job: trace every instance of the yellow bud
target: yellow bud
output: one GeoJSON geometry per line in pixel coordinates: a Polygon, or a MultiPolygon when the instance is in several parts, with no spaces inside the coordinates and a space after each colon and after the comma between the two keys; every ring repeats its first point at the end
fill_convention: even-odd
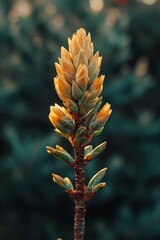
{"type": "Polygon", "coordinates": [[[69,117],[67,118],[72,120],[71,114],[63,107],[61,107],[57,104],[54,105],[56,106],[51,106],[50,109],[49,118],[51,122],[55,127],[56,128],[60,129],[59,128],[60,125],[63,129],[63,124],[62,122],[63,118],[69,117]]]}
{"type": "Polygon", "coordinates": [[[75,35],[74,33],[72,39],[68,39],[69,49],[69,51],[72,55],[73,60],[78,55],[81,50],[83,50],[82,53],[84,50],[85,55],[88,60],[92,57],[93,53],[93,44],[91,43],[91,39],[90,32],[86,37],[86,33],[84,29],[80,28],[76,33],[75,35]]]}
{"type": "Polygon", "coordinates": [[[81,49],[79,53],[74,59],[74,64],[77,69],[80,64],[85,65],[87,66],[88,64],[88,60],[86,55],[84,51],[82,50],[81,49]]]}
{"type": "Polygon", "coordinates": [[[57,124],[56,124],[59,119],[55,118],[53,115],[49,114],[49,116],[48,116],[50,121],[55,128],[57,124]]]}
{"type": "Polygon", "coordinates": [[[67,58],[63,57],[64,58],[59,59],[60,64],[62,67],[63,71],[67,72],[70,76],[74,77],[76,71],[74,65],[73,66],[72,62],[70,62],[67,58]]]}
{"type": "Polygon", "coordinates": [[[91,59],[90,61],[90,65],[94,60],[98,60],[99,56],[99,51],[97,51],[91,59]]]}
{"type": "Polygon", "coordinates": [[[58,76],[60,75],[64,76],[64,73],[60,64],[56,63],[55,64],[55,65],[58,76]]]}
{"type": "Polygon", "coordinates": [[[65,102],[67,99],[68,98],[64,96],[66,95],[63,95],[60,91],[58,83],[58,79],[56,78],[54,78],[54,83],[55,89],[57,93],[57,94],[62,101],[65,102]]]}
{"type": "Polygon", "coordinates": [[[88,34],[85,41],[85,48],[84,49],[86,53],[86,55],[88,58],[89,59],[92,57],[93,53],[93,44],[91,42],[91,36],[89,32],[88,34]]]}
{"type": "MultiPolygon", "coordinates": [[[[91,59],[89,63],[89,68],[92,68],[93,70],[94,72],[92,72],[92,76],[93,74],[95,71],[99,71],[100,65],[101,67],[102,57],[99,57],[99,51],[97,51],[91,59]],[[95,68],[93,69],[93,65],[95,68]]],[[[90,76],[91,74],[91,72],[89,71],[90,76]]]]}
{"type": "Polygon", "coordinates": [[[72,40],[69,40],[69,51],[71,52],[73,60],[75,57],[76,56],[77,56],[81,48],[81,47],[75,34],[73,34],[72,40]]]}
{"type": "Polygon", "coordinates": [[[96,116],[96,120],[99,124],[104,125],[110,115],[112,111],[110,108],[110,104],[106,103],[96,116]]]}
{"type": "Polygon", "coordinates": [[[58,77],[54,79],[55,87],[56,91],[58,95],[58,96],[62,96],[63,99],[61,100],[65,99],[64,102],[65,100],[66,102],[66,98],[70,97],[71,99],[71,86],[66,80],[64,77],[58,78],[60,77],[58,77]]]}
{"type": "Polygon", "coordinates": [[[93,192],[97,192],[98,191],[106,186],[106,183],[104,182],[102,182],[98,184],[92,187],[94,188],[93,189],[92,188],[93,192]]]}
{"type": "Polygon", "coordinates": [[[73,186],[69,178],[67,177],[63,178],[56,174],[52,174],[53,180],[54,182],[58,184],[58,185],[66,190],[73,190],[73,186]]]}
{"type": "Polygon", "coordinates": [[[92,95],[92,99],[93,99],[99,96],[102,91],[103,87],[104,75],[101,75],[100,77],[93,81],[93,82],[90,88],[89,87],[89,91],[90,91],[92,95]]]}
{"type": "Polygon", "coordinates": [[[101,66],[102,61],[102,57],[99,57],[98,59],[97,68],[99,69],[101,66]]]}
{"type": "Polygon", "coordinates": [[[86,66],[81,64],[80,64],[77,70],[76,78],[76,82],[77,84],[81,89],[82,90],[84,91],[89,81],[88,74],[88,70],[86,66]]]}
{"type": "Polygon", "coordinates": [[[65,58],[71,63],[72,63],[72,59],[70,53],[63,47],[61,47],[61,58],[65,58]]]}
{"type": "Polygon", "coordinates": [[[81,28],[82,29],[77,30],[77,34],[76,32],[77,36],[77,37],[79,41],[79,43],[82,49],[84,49],[85,45],[85,42],[86,34],[85,30],[81,28]]]}

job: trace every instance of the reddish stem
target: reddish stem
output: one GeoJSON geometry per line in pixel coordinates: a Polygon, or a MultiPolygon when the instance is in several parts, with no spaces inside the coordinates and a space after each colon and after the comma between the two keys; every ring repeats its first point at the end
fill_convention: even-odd
{"type": "Polygon", "coordinates": [[[76,192],[74,200],[75,200],[75,209],[74,228],[74,240],[83,240],[84,238],[85,221],[86,209],[86,203],[84,191],[85,181],[85,172],[84,153],[84,146],[82,146],[78,144],[79,145],[74,146],[75,156],[76,156],[75,161],[75,184],[76,192]]]}
{"type": "MultiPolygon", "coordinates": [[[[73,142],[72,142],[75,154],[74,168],[75,172],[75,193],[74,197],[75,205],[75,209],[74,228],[74,240],[83,240],[84,238],[85,222],[86,208],[85,191],[84,193],[85,183],[85,171],[84,152],[85,144],[78,143],[73,137],[73,142]]],[[[84,125],[86,120],[86,119],[83,118],[83,115],[79,115],[79,114],[74,116],[75,124],[75,132],[79,127],[84,125]]]]}

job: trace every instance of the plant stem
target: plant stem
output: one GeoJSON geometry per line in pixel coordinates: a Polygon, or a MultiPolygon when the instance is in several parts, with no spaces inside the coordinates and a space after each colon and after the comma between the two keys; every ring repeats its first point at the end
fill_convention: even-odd
{"type": "Polygon", "coordinates": [[[75,201],[75,209],[74,228],[74,240],[83,240],[84,238],[85,221],[86,209],[86,204],[84,191],[85,181],[85,173],[84,154],[84,146],[78,145],[76,146],[74,146],[75,156],[75,186],[76,190],[75,201]]]}

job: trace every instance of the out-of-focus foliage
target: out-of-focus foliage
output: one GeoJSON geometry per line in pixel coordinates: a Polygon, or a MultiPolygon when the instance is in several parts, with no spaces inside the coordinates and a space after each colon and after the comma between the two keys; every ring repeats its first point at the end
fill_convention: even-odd
{"type": "Polygon", "coordinates": [[[55,73],[54,63],[60,54],[60,45],[67,46],[67,37],[71,36],[77,28],[82,27],[91,32],[92,37],[95,47],[103,57],[101,73],[106,75],[103,93],[104,102],[109,101],[112,105],[113,113],[104,131],[93,142],[94,147],[103,141],[108,140],[107,149],[100,156],[88,165],[86,175],[87,180],[103,167],[108,166],[107,179],[108,186],[91,201],[88,206],[86,233],[86,239],[113,240],[155,240],[160,239],[160,102],[159,94],[160,90],[160,27],[160,4],[158,0],[83,0],[79,1],[71,0],[0,0],[0,145],[1,152],[0,167],[0,240],[51,240],[60,237],[64,240],[73,239],[73,202],[52,181],[51,172],[60,173],[63,177],[68,176],[73,180],[73,173],[68,166],[45,153],[45,146],[59,144],[72,151],[68,143],[56,134],[48,120],[49,106],[54,103],[59,101],[53,87],[52,79],[55,73]]]}

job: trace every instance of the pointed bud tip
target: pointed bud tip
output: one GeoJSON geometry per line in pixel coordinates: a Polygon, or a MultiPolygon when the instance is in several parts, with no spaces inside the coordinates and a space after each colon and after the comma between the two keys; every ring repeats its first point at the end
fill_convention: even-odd
{"type": "Polygon", "coordinates": [[[101,170],[100,171],[100,172],[104,172],[104,173],[109,169],[106,167],[101,170]]]}
{"type": "Polygon", "coordinates": [[[52,154],[53,148],[49,146],[46,146],[46,151],[50,154],[52,154]]]}
{"type": "Polygon", "coordinates": [[[102,188],[104,188],[106,186],[106,182],[102,182],[98,184],[100,185],[99,186],[102,188]]]}
{"type": "Polygon", "coordinates": [[[56,174],[52,174],[53,181],[56,182],[56,174]]]}
{"type": "Polygon", "coordinates": [[[46,146],[46,148],[47,150],[51,148],[50,146],[46,146]]]}
{"type": "Polygon", "coordinates": [[[112,108],[109,112],[109,116],[112,112],[112,108]]]}

